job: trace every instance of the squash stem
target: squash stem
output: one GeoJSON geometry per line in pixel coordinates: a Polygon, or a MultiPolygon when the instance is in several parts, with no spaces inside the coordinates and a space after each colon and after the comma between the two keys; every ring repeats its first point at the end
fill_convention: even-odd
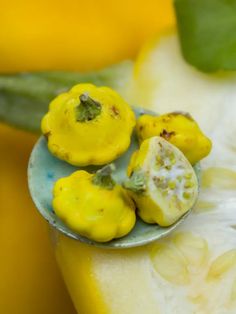
{"type": "Polygon", "coordinates": [[[104,167],[96,172],[96,174],[94,175],[92,180],[93,184],[98,185],[106,189],[111,190],[115,185],[115,183],[111,175],[112,173],[115,169],[115,165],[113,164],[109,164],[104,167]]]}
{"type": "Polygon", "coordinates": [[[143,174],[139,172],[134,172],[130,178],[126,181],[123,183],[123,187],[126,189],[130,190],[135,193],[141,193],[145,192],[146,188],[145,179],[143,174]]]}
{"type": "Polygon", "coordinates": [[[87,93],[84,93],[80,95],[80,103],[76,108],[76,121],[81,122],[85,122],[90,121],[94,119],[101,113],[101,109],[102,107],[100,103],[90,97],[89,96],[87,93]]]}

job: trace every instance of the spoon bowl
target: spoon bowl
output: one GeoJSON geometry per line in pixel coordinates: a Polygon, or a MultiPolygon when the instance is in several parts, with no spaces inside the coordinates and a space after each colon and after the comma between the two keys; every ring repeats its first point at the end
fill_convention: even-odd
{"type": "MultiPolygon", "coordinates": [[[[138,217],[137,218],[135,226],[129,234],[121,238],[105,243],[99,243],[86,238],[73,231],[62,222],[55,214],[52,207],[52,192],[54,184],[57,180],[63,177],[68,176],[77,170],[82,169],[90,172],[94,172],[100,168],[95,166],[81,167],[75,167],[53,156],[48,150],[46,140],[42,135],[35,146],[30,157],[28,169],[28,180],[30,193],[36,207],[45,219],[55,228],[67,236],[85,243],[99,247],[108,248],[129,248],[144,245],[164,237],[171,233],[174,230],[184,221],[190,212],[190,210],[185,214],[174,224],[168,227],[164,227],[154,224],[148,224],[144,222],[138,217]]],[[[114,163],[116,167],[113,176],[116,182],[121,183],[127,178],[126,171],[131,155],[139,147],[137,137],[133,135],[130,147],[127,152],[117,159],[114,163]]],[[[138,117],[145,113],[154,115],[155,113],[138,108],[134,109],[137,118],[138,117]]],[[[198,176],[199,173],[199,164],[194,168],[198,176]]]]}

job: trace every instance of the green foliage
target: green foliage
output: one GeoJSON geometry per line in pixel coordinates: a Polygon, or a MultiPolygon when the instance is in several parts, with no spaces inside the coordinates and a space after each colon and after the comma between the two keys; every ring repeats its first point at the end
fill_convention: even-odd
{"type": "Polygon", "coordinates": [[[221,70],[236,70],[236,0],[174,0],[181,45],[183,54],[187,62],[205,72],[211,72],[221,70]]]}
{"type": "Polygon", "coordinates": [[[133,65],[131,61],[124,61],[124,62],[96,72],[83,73],[69,72],[52,72],[26,73],[11,75],[0,75],[0,121],[4,122],[29,131],[40,132],[40,123],[43,116],[47,111],[48,109],[49,102],[59,94],[69,89],[74,85],[80,83],[92,83],[98,86],[108,86],[120,92],[127,81],[131,76],[133,65]]]}

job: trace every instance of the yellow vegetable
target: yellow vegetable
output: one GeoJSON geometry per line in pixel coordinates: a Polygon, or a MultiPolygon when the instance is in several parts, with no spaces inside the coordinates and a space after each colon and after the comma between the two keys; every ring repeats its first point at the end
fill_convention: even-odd
{"type": "Polygon", "coordinates": [[[164,28],[174,23],[174,12],[171,0],[148,0],[144,3],[134,0],[127,1],[93,0],[89,1],[81,0],[43,0],[39,1],[25,0],[1,1],[0,36],[0,72],[9,72],[47,70],[94,70],[119,61],[123,59],[134,57],[143,43],[145,39],[164,28]]]}
{"type": "Polygon", "coordinates": [[[125,190],[119,185],[115,184],[111,177],[111,172],[112,168],[109,164],[100,170],[94,175],[82,170],[77,171],[68,177],[59,179],[55,184],[54,191],[53,207],[56,213],[71,229],[88,238],[100,242],[106,242],[116,238],[122,237],[130,232],[134,225],[136,220],[134,203],[125,190]]]}
{"type": "Polygon", "coordinates": [[[53,100],[50,104],[49,111],[44,117],[41,125],[42,131],[48,140],[48,147],[52,154],[74,165],[86,166],[87,165],[100,165],[108,163],[114,160],[127,150],[130,144],[132,131],[135,124],[135,115],[127,103],[114,91],[107,87],[97,87],[91,84],[78,84],[67,93],[62,94],[53,100]]]}
{"type": "Polygon", "coordinates": [[[0,149],[1,153],[0,158],[0,198],[1,202],[0,239],[1,254],[0,263],[0,276],[1,280],[0,289],[0,313],[11,314],[40,314],[44,313],[56,314],[60,313],[75,314],[72,303],[66,290],[57,266],[48,234],[48,223],[41,218],[34,206],[28,192],[26,171],[30,153],[37,139],[37,136],[0,124],[0,149]]]}
{"type": "Polygon", "coordinates": [[[191,165],[182,153],[173,145],[161,137],[156,136],[143,141],[138,152],[135,152],[128,168],[129,181],[125,182],[124,186],[131,191],[131,195],[137,204],[139,216],[147,223],[156,223],[162,226],[169,226],[175,222],[194,205],[198,194],[198,183],[196,175],[191,165]]]}
{"type": "Polygon", "coordinates": [[[160,136],[162,137],[180,149],[184,154],[187,158],[191,164],[195,164],[210,153],[212,145],[210,140],[203,134],[198,125],[192,118],[188,113],[180,112],[171,112],[173,113],[166,114],[159,116],[143,115],[138,119],[136,129],[139,140],[142,141],[153,136],[160,136]]]}

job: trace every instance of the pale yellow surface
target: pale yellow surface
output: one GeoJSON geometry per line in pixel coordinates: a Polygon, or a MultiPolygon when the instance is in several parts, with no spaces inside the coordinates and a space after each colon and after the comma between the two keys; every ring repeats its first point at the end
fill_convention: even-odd
{"type": "Polygon", "coordinates": [[[104,302],[104,298],[97,283],[93,270],[93,258],[97,251],[97,249],[66,237],[58,233],[58,238],[56,241],[56,253],[57,259],[67,286],[76,308],[79,314],[110,314],[107,306],[104,302]]]}
{"type": "Polygon", "coordinates": [[[58,270],[53,251],[50,243],[47,224],[37,212],[30,198],[27,186],[26,172],[29,155],[37,136],[35,136],[0,125],[0,204],[0,245],[1,249],[0,268],[0,313],[5,314],[59,314],[57,313],[76,314],[58,270]]]}

